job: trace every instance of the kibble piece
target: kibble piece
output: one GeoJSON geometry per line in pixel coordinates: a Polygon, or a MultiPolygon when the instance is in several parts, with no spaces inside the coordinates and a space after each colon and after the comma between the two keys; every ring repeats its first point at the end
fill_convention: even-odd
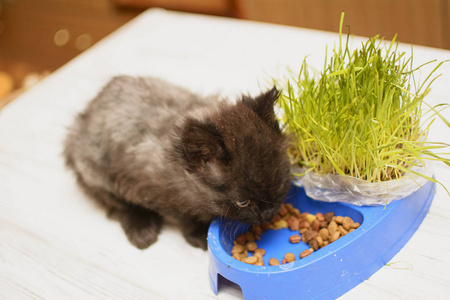
{"type": "Polygon", "coordinates": [[[282,219],[280,215],[278,214],[276,214],[272,220],[271,219],[270,223],[274,224],[280,220],[282,219]]]}
{"type": "Polygon", "coordinates": [[[257,263],[255,263],[255,265],[260,266],[264,266],[264,263],[261,261],[257,261],[257,263]]]}
{"type": "Polygon", "coordinates": [[[233,246],[231,253],[243,253],[245,251],[245,247],[244,246],[240,244],[235,244],[237,245],[233,246]]]}
{"type": "Polygon", "coordinates": [[[243,261],[244,262],[248,264],[256,264],[258,260],[257,257],[251,256],[244,258],[243,261]]]}
{"type": "Polygon", "coordinates": [[[247,250],[251,252],[255,251],[257,248],[257,244],[254,242],[247,242],[246,245],[247,250]]]}
{"type": "Polygon", "coordinates": [[[306,220],[304,221],[303,221],[299,223],[299,227],[300,229],[305,228],[310,228],[310,223],[306,220]]]}
{"type": "Polygon", "coordinates": [[[281,206],[278,212],[278,214],[282,217],[286,216],[288,212],[288,210],[285,205],[286,204],[281,204],[281,206]]]}
{"type": "Polygon", "coordinates": [[[334,233],[330,235],[330,237],[329,241],[332,242],[336,241],[340,236],[340,232],[339,231],[335,231],[334,233]]]}
{"type": "Polygon", "coordinates": [[[319,235],[315,237],[315,241],[316,239],[319,245],[319,247],[323,245],[324,242],[321,236],[319,235]]]}
{"type": "Polygon", "coordinates": [[[299,230],[299,221],[297,217],[291,215],[287,220],[288,225],[289,229],[293,231],[298,230],[299,230]]]}
{"type": "Polygon", "coordinates": [[[307,244],[318,235],[318,232],[311,230],[307,230],[302,236],[302,240],[307,244]]]}
{"type": "Polygon", "coordinates": [[[317,218],[312,222],[311,226],[313,230],[318,232],[320,228],[320,222],[317,218]]]}
{"type": "Polygon", "coordinates": [[[263,224],[262,222],[261,227],[263,231],[267,231],[272,228],[272,227],[271,223],[267,222],[264,223],[263,224]]]}
{"type": "Polygon", "coordinates": [[[349,230],[353,227],[350,226],[354,223],[353,220],[349,217],[344,217],[344,219],[342,223],[343,228],[348,231],[349,230]]]}
{"type": "Polygon", "coordinates": [[[270,258],[269,261],[269,265],[272,266],[280,265],[280,263],[278,259],[274,258],[270,258]]]}
{"type": "Polygon", "coordinates": [[[328,230],[330,234],[331,235],[335,234],[333,233],[336,232],[338,230],[338,226],[336,222],[335,221],[331,221],[328,226],[328,230]]]}
{"type": "Polygon", "coordinates": [[[324,241],[325,241],[329,240],[330,236],[330,234],[328,228],[322,228],[319,232],[319,234],[323,240],[324,241]]]}
{"type": "Polygon", "coordinates": [[[329,223],[325,221],[321,221],[320,224],[320,228],[327,228],[328,224],[329,223]]]}
{"type": "Polygon", "coordinates": [[[288,224],[286,220],[282,219],[278,221],[273,224],[274,229],[278,229],[287,228],[288,226],[288,224]]]}
{"type": "Polygon", "coordinates": [[[344,235],[348,234],[348,231],[344,229],[345,228],[341,225],[339,225],[338,230],[340,232],[340,236],[344,236],[344,235]]]}
{"type": "Polygon", "coordinates": [[[293,205],[290,203],[286,203],[285,206],[288,212],[288,213],[292,214],[292,210],[294,209],[293,205]]]}
{"type": "Polygon", "coordinates": [[[327,228],[324,228],[320,229],[319,233],[321,237],[324,241],[329,239],[330,234],[327,228]]]}
{"type": "Polygon", "coordinates": [[[264,256],[265,254],[265,249],[261,248],[257,248],[256,250],[255,248],[254,254],[255,256],[258,255],[264,256]]]}
{"type": "Polygon", "coordinates": [[[253,254],[255,255],[253,256],[257,258],[257,263],[255,263],[259,265],[259,263],[263,264],[263,256],[261,254],[257,253],[258,254],[253,254]]]}
{"type": "Polygon", "coordinates": [[[249,252],[245,251],[242,253],[233,253],[232,257],[240,261],[244,261],[242,260],[246,258],[247,256],[248,258],[248,253],[249,252]]]}
{"type": "Polygon", "coordinates": [[[335,222],[338,224],[342,224],[342,223],[344,219],[344,217],[342,216],[336,216],[335,218],[335,222]]]}
{"type": "Polygon", "coordinates": [[[299,217],[298,217],[300,221],[300,222],[307,221],[307,217],[308,213],[306,212],[302,213],[301,213],[299,217]]]}
{"type": "Polygon", "coordinates": [[[293,208],[291,211],[291,215],[295,216],[295,217],[299,218],[301,214],[299,210],[297,208],[293,208]]]}
{"type": "Polygon", "coordinates": [[[309,213],[308,212],[304,212],[300,214],[300,218],[302,218],[306,219],[306,217],[309,213]]]}
{"type": "Polygon", "coordinates": [[[291,235],[289,238],[290,243],[291,243],[295,244],[300,242],[302,239],[302,237],[300,235],[296,234],[295,235],[291,235]]]}
{"type": "Polygon", "coordinates": [[[263,230],[260,224],[253,226],[251,230],[251,231],[254,235],[255,239],[259,239],[259,237],[263,232],[263,230]]]}
{"type": "Polygon", "coordinates": [[[311,214],[307,214],[306,216],[307,220],[311,225],[312,223],[316,218],[316,216],[311,214]]]}
{"type": "Polygon", "coordinates": [[[246,239],[245,234],[241,234],[237,236],[235,240],[238,244],[244,245],[246,241],[246,239]]]}
{"type": "Polygon", "coordinates": [[[325,217],[325,221],[329,222],[327,223],[331,222],[331,221],[334,216],[334,212],[328,212],[323,216],[325,217]]]}
{"type": "Polygon", "coordinates": [[[352,229],[357,229],[360,225],[360,223],[356,222],[354,222],[351,226],[352,229]]]}
{"type": "Polygon", "coordinates": [[[304,251],[300,253],[300,259],[302,259],[311,254],[312,252],[312,250],[311,249],[308,249],[304,250],[304,251]]]}
{"type": "Polygon", "coordinates": [[[284,259],[285,257],[286,262],[289,263],[295,261],[295,255],[292,253],[286,253],[284,259]]]}
{"type": "Polygon", "coordinates": [[[319,212],[317,214],[316,212],[316,217],[320,222],[325,221],[325,218],[323,214],[319,212]]]}
{"type": "Polygon", "coordinates": [[[247,242],[253,242],[255,241],[255,237],[253,233],[249,231],[248,230],[245,234],[245,235],[247,242]]]}
{"type": "Polygon", "coordinates": [[[311,248],[315,251],[319,249],[319,244],[318,242],[315,238],[311,240],[308,244],[310,247],[311,248]]]}

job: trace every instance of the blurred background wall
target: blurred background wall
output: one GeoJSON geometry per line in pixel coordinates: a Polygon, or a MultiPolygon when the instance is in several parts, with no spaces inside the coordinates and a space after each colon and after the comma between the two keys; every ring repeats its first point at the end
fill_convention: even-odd
{"type": "Polygon", "coordinates": [[[401,42],[440,48],[450,49],[450,0],[0,0],[0,106],[14,96],[14,91],[32,84],[64,64],[146,9],[152,7],[159,7],[174,10],[268,22],[336,32],[339,27],[340,12],[345,11],[345,24],[349,25],[352,34],[366,36],[380,35],[390,40],[396,33],[401,42]]]}

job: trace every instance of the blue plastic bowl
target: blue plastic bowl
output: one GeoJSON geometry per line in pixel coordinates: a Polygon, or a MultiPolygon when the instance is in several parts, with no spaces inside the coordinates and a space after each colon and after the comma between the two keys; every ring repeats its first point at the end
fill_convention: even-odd
{"type": "Polygon", "coordinates": [[[287,240],[294,233],[288,229],[266,231],[257,242],[259,248],[265,248],[264,266],[250,265],[231,258],[231,250],[236,236],[248,230],[248,225],[231,220],[220,218],[214,219],[209,228],[208,237],[209,267],[210,284],[214,293],[218,293],[219,275],[240,286],[245,299],[326,299],[337,298],[368,278],[387,263],[407,242],[417,229],[428,211],[434,196],[434,184],[429,182],[416,192],[405,198],[394,202],[385,207],[381,206],[356,206],[340,203],[328,203],[313,200],[307,197],[302,188],[293,187],[286,200],[302,212],[316,213],[333,211],[335,215],[348,216],[361,224],[359,228],[325,247],[302,259],[299,258],[299,254],[310,247],[304,243],[292,244],[287,240]],[[287,251],[296,254],[296,262],[275,266],[269,266],[268,261],[272,256],[281,261],[287,251]]]}

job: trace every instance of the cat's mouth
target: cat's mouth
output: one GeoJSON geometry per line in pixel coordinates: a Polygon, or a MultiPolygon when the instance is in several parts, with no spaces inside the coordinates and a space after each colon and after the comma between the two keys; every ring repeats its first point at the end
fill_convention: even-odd
{"type": "Polygon", "coordinates": [[[272,215],[269,217],[259,217],[258,220],[258,224],[260,224],[272,221],[273,217],[272,215]]]}
{"type": "Polygon", "coordinates": [[[253,226],[267,222],[271,220],[272,219],[267,220],[267,219],[262,217],[259,215],[255,215],[251,216],[244,216],[246,217],[241,216],[236,218],[231,217],[231,218],[246,224],[253,226]]]}
{"type": "Polygon", "coordinates": [[[277,211],[273,212],[274,211],[264,211],[266,212],[262,212],[256,215],[245,223],[247,223],[250,225],[256,225],[272,221],[273,217],[274,218],[277,213],[277,211]]]}
{"type": "Polygon", "coordinates": [[[271,208],[260,209],[253,207],[250,209],[241,209],[226,215],[228,217],[247,224],[252,226],[272,221],[275,216],[277,215],[279,208],[277,204],[275,204],[271,208]]]}

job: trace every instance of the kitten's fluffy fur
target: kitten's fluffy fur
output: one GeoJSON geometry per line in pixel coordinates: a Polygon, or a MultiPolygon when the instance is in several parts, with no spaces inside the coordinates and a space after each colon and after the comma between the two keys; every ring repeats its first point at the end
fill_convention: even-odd
{"type": "Polygon", "coordinates": [[[122,76],[113,79],[76,119],[67,136],[64,153],[67,165],[75,172],[78,182],[85,192],[105,207],[109,216],[119,220],[130,242],[142,250],[155,242],[164,217],[178,223],[186,239],[191,245],[206,249],[206,235],[209,222],[216,216],[225,216],[252,224],[268,221],[275,215],[290,187],[290,166],[286,153],[286,139],[281,133],[274,114],[273,105],[279,95],[275,88],[255,98],[244,96],[236,104],[222,103],[216,97],[205,98],[195,95],[184,89],[154,78],[137,78],[122,76]]]}

